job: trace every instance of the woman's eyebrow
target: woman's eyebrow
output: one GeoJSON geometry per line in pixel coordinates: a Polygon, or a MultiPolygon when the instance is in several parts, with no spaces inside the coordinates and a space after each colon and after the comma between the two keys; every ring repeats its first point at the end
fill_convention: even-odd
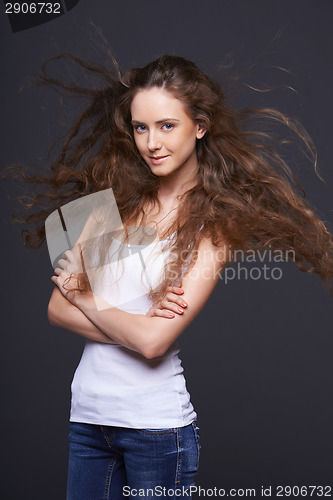
{"type": "MultiPolygon", "coordinates": [[[[177,121],[177,122],[181,121],[175,118],[172,118],[168,117],[170,118],[165,118],[161,120],[155,122],[156,124],[160,124],[169,121],[177,121]]],[[[131,120],[131,123],[134,124],[146,124],[143,122],[135,120],[131,120]]]]}

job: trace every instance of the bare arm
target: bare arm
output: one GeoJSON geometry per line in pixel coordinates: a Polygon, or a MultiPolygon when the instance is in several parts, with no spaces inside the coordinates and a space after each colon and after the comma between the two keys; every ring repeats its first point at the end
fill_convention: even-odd
{"type": "MultiPolygon", "coordinates": [[[[210,296],[218,280],[221,271],[226,262],[224,249],[214,247],[209,240],[205,240],[200,244],[198,259],[194,266],[183,280],[182,288],[184,292],[183,297],[189,305],[182,315],[178,315],[170,321],[163,317],[151,317],[139,314],[131,314],[116,308],[111,308],[104,310],[97,310],[93,292],[70,294],[70,301],[106,335],[125,346],[140,353],[147,358],[153,358],[164,354],[169,347],[200,311],[210,296]]],[[[52,280],[59,288],[63,292],[62,284],[69,275],[56,269],[58,276],[54,276],[52,280]]]]}
{"type": "MultiPolygon", "coordinates": [[[[110,336],[104,333],[79,309],[73,304],[62,294],[57,286],[54,289],[50,299],[47,312],[49,323],[53,326],[61,327],[74,332],[88,339],[104,343],[113,344],[119,344],[110,337],[110,336]]],[[[175,287],[169,287],[168,292],[163,301],[154,304],[147,313],[148,316],[157,316],[169,318],[173,318],[177,314],[183,314],[179,306],[183,308],[187,306],[179,296],[184,291],[175,287]]],[[[80,237],[72,250],[64,252],[64,256],[67,256],[67,262],[63,259],[59,260],[59,265],[64,264],[67,272],[76,272],[79,247],[79,242],[88,237],[91,226],[95,222],[92,216],[88,221],[80,237]]]]}
{"type": "MultiPolygon", "coordinates": [[[[74,332],[88,339],[104,343],[120,345],[103,332],[79,309],[63,296],[58,287],[55,287],[50,299],[47,312],[49,323],[53,326],[61,327],[74,332]]],[[[154,304],[145,315],[150,316],[158,316],[168,318],[172,318],[177,314],[182,314],[182,312],[187,305],[181,297],[183,290],[176,287],[170,287],[166,297],[160,302],[154,304]]]]}
{"type": "Polygon", "coordinates": [[[54,326],[58,326],[74,332],[88,339],[104,343],[113,344],[118,344],[104,333],[74,305],[66,299],[57,286],[55,287],[48,305],[48,319],[50,324],[54,326]]]}

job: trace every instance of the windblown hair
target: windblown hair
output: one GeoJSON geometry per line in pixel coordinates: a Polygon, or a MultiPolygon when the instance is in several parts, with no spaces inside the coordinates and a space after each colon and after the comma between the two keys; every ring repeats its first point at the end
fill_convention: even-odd
{"type": "Polygon", "coordinates": [[[86,109],[73,125],[48,174],[29,175],[22,167],[16,167],[25,181],[42,185],[44,189],[27,204],[27,208],[40,207],[39,211],[26,217],[23,222],[37,224],[37,228],[26,232],[24,238],[25,245],[32,248],[40,245],[45,238],[44,220],[53,211],[73,199],[112,187],[122,221],[125,225],[144,224],[146,206],[158,203],[159,178],[153,174],[137,150],[134,139],[130,107],[134,96],[141,89],[156,87],[166,89],[184,104],[191,118],[207,130],[203,138],[197,141],[198,172],[196,185],[181,196],[181,210],[165,234],[177,233],[172,245],[173,260],[166,266],[164,281],[159,288],[150,292],[151,298],[155,300],[163,296],[168,286],[176,282],[193,265],[195,252],[202,238],[209,237],[215,245],[228,244],[231,253],[238,249],[260,251],[266,249],[294,252],[296,264],[301,271],[318,274],[327,290],[332,292],[333,263],[333,238],[324,222],[305,199],[305,194],[279,151],[280,142],[258,126],[260,122],[271,122],[285,126],[312,156],[316,169],[316,152],[310,137],[299,123],[275,109],[266,107],[236,110],[228,103],[220,84],[209,78],[192,62],[174,55],[164,55],[142,68],[132,68],[123,76],[115,60],[113,70],[83,60],[70,54],[62,54],[45,62],[37,83],[42,86],[51,86],[61,93],[80,96],[88,101],[86,109]],[[49,62],[68,57],[82,68],[105,79],[106,85],[101,89],[87,88],[65,83],[48,75],[46,69],[49,62]]]}

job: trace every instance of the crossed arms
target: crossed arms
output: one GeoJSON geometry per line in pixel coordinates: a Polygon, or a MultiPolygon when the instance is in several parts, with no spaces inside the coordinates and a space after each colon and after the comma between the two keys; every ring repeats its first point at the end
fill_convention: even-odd
{"type": "Polygon", "coordinates": [[[97,310],[93,292],[69,294],[66,299],[64,295],[66,291],[62,286],[68,274],[59,269],[55,270],[56,275],[51,278],[56,286],[52,294],[48,307],[48,316],[50,324],[65,328],[96,341],[113,344],[119,344],[136,351],[149,359],[163,355],[170,346],[191,322],[204,306],[216,285],[226,262],[226,247],[215,247],[209,239],[204,239],[199,245],[197,261],[187,275],[183,278],[182,287],[184,293],[182,297],[186,300],[188,306],[182,315],[177,315],[171,319],[164,317],[150,316],[139,314],[131,314],[114,307],[104,310],[97,310]]]}

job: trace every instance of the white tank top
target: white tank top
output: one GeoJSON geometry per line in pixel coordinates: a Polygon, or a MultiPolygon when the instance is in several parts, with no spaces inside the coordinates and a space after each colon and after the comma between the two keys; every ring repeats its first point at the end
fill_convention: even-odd
{"type": "MultiPolygon", "coordinates": [[[[79,365],[76,370],[71,387],[72,393],[70,420],[76,422],[135,428],[148,428],[155,429],[186,426],[196,419],[197,415],[190,401],[190,396],[187,390],[181,362],[178,356],[179,350],[176,340],[164,355],[153,359],[147,359],[139,353],[123,346],[106,344],[87,340],[79,365]]],[[[127,312],[135,314],[145,314],[152,305],[148,295],[150,285],[155,286],[160,282],[165,261],[169,252],[160,253],[165,242],[156,242],[144,247],[128,245],[121,250],[121,244],[114,239],[110,250],[125,251],[123,258],[113,259],[112,263],[105,267],[102,274],[103,279],[96,279],[92,287],[95,293],[111,304],[127,312]],[[112,287],[104,285],[112,282],[112,287]]]]}

